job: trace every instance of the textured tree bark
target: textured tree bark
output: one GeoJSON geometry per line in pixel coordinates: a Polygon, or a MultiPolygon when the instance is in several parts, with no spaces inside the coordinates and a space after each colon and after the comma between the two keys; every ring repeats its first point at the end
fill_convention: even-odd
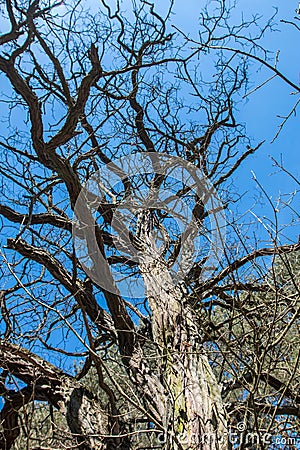
{"type": "Polygon", "coordinates": [[[66,418],[71,431],[77,436],[78,448],[81,450],[101,450],[113,448],[104,437],[108,433],[107,420],[103,411],[99,407],[99,405],[88,391],[79,385],[68,394],[66,405],[66,418]]]}
{"type": "Polygon", "coordinates": [[[219,387],[211,368],[206,354],[201,343],[201,338],[192,310],[185,301],[184,294],[179,286],[175,286],[165,262],[159,257],[154,244],[149,236],[144,234],[144,242],[148,244],[148,250],[143,252],[142,261],[140,265],[146,288],[147,295],[152,312],[153,335],[155,342],[159,346],[163,362],[161,369],[161,378],[166,390],[165,412],[164,423],[166,448],[171,450],[212,450],[228,450],[228,442],[226,412],[222,401],[219,387]]]}

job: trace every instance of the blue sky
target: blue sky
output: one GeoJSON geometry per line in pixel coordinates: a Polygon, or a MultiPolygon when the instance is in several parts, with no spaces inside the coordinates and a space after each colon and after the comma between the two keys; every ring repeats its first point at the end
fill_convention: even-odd
{"type": "MultiPolygon", "coordinates": [[[[251,137],[254,145],[265,139],[264,144],[255,155],[250,157],[239,170],[235,181],[240,192],[247,192],[239,206],[240,213],[252,209],[260,218],[272,212],[267,199],[260,205],[253,206],[256,201],[252,200],[262,193],[253,179],[253,171],[258,181],[263,185],[269,198],[276,202],[279,197],[285,201],[291,198],[290,194],[300,187],[295,181],[279,172],[272,162],[271,157],[283,162],[286,168],[300,181],[299,147],[300,135],[299,118],[294,116],[290,117],[277,139],[272,143],[282,119],[277,116],[286,116],[298,99],[299,95],[292,95],[293,90],[282,81],[276,78],[257,91],[248,96],[238,107],[237,121],[245,124],[247,135],[251,137]]],[[[267,32],[262,42],[265,48],[271,51],[274,59],[277,52],[280,51],[277,67],[296,84],[300,85],[300,57],[297,43],[299,39],[299,32],[296,28],[280,21],[292,21],[296,14],[295,10],[298,5],[298,1],[256,0],[249,2],[242,0],[237,0],[233,13],[233,22],[239,24],[243,19],[249,19],[254,15],[260,16],[261,23],[266,22],[274,13],[277,8],[278,12],[274,20],[276,32],[267,32]]],[[[196,0],[175,1],[176,21],[179,20],[182,27],[191,30],[197,29],[199,4],[196,0]]],[[[269,71],[253,63],[249,69],[250,91],[272,75],[269,71]]],[[[279,206],[279,223],[283,226],[291,220],[291,209],[279,206]]],[[[297,239],[300,228],[296,226],[285,231],[285,236],[297,239]]],[[[294,209],[299,210],[299,201],[296,197],[292,205],[294,209]]],[[[260,227],[261,238],[265,238],[264,228],[260,227]]],[[[159,5],[167,3],[163,0],[159,5]]]]}
{"type": "MultiPolygon", "coordinates": [[[[300,177],[298,146],[300,135],[300,128],[298,124],[298,117],[291,117],[276,141],[271,143],[280,123],[278,115],[287,115],[299,96],[291,95],[292,89],[285,85],[283,81],[275,79],[259,90],[249,95],[245,101],[239,105],[237,120],[245,125],[248,135],[252,138],[253,146],[262,140],[266,141],[257,154],[244,163],[238,174],[237,181],[239,190],[244,189],[248,191],[247,202],[244,202],[245,208],[250,207],[252,194],[256,195],[255,183],[251,182],[253,170],[261,183],[266,187],[267,191],[272,198],[277,198],[280,193],[291,192],[299,186],[288,177],[280,175],[272,165],[270,155],[278,160],[282,159],[285,165],[296,177],[300,177]]],[[[279,22],[283,20],[292,20],[298,5],[297,0],[288,1],[278,0],[254,0],[250,2],[245,0],[237,0],[232,16],[232,22],[239,24],[243,19],[249,19],[254,15],[260,16],[261,23],[267,21],[274,13],[277,7],[278,13],[275,19],[277,32],[267,33],[263,41],[264,46],[273,52],[274,56],[280,49],[278,68],[298,85],[300,81],[300,55],[296,44],[299,39],[300,32],[293,27],[279,22]]],[[[207,1],[191,0],[175,0],[172,21],[190,33],[196,35],[199,29],[199,13],[207,1]]],[[[249,70],[250,86],[253,88],[261,82],[267,79],[271,74],[265,69],[258,70],[258,66],[254,63],[249,70]]],[[[156,9],[162,13],[166,12],[170,0],[157,0],[155,4],[156,9]]],[[[96,10],[100,5],[93,0],[86,0],[92,10],[96,10]]],[[[124,0],[122,4],[129,9],[132,0],[124,0]]],[[[282,217],[282,221],[289,220],[286,210],[282,217]]],[[[210,7],[217,4],[215,0],[211,0],[207,2],[210,7]]],[[[3,30],[3,21],[0,21],[1,32],[3,30]]],[[[115,1],[109,0],[109,4],[113,5],[115,1]]],[[[7,87],[2,85],[2,89],[7,87]]]]}
{"type": "MultiPolygon", "coordinates": [[[[267,140],[256,155],[250,158],[243,166],[241,173],[247,187],[253,169],[259,182],[263,184],[270,197],[275,200],[281,195],[293,192],[300,187],[289,177],[280,173],[273,165],[270,156],[279,161],[282,160],[286,168],[300,181],[299,147],[300,135],[299,118],[294,116],[290,117],[277,139],[272,143],[274,137],[282,120],[278,116],[286,116],[300,96],[291,94],[293,90],[278,79],[274,79],[265,86],[248,97],[247,101],[240,110],[240,120],[245,122],[248,134],[256,141],[267,140]]],[[[299,85],[300,71],[300,58],[296,43],[299,39],[299,32],[293,27],[279,21],[283,20],[292,20],[295,15],[295,10],[298,2],[270,1],[253,1],[250,5],[266,17],[270,17],[275,6],[279,9],[276,19],[278,32],[268,33],[264,41],[265,46],[275,53],[280,49],[278,68],[292,80],[295,84],[299,85]]],[[[254,85],[268,78],[269,72],[263,69],[259,73],[253,70],[251,74],[254,85]]],[[[279,214],[279,220],[283,224],[289,221],[291,217],[286,207],[279,214]]],[[[298,238],[299,228],[295,227],[287,232],[288,237],[298,238]]],[[[248,2],[240,1],[245,11],[249,10],[248,2]]],[[[299,196],[292,206],[299,211],[299,196]]],[[[253,184],[249,184],[249,198],[253,190],[253,184]]]]}
{"type": "MultiPolygon", "coordinates": [[[[291,116],[285,125],[277,139],[272,143],[274,137],[282,120],[278,116],[287,116],[300,95],[292,95],[292,89],[281,80],[275,78],[260,89],[252,93],[238,106],[237,121],[244,124],[248,135],[252,140],[253,146],[264,140],[264,144],[257,153],[244,162],[235,177],[235,182],[240,193],[246,193],[239,205],[239,210],[241,214],[250,209],[260,218],[272,214],[272,209],[267,198],[261,198],[261,203],[255,206],[256,200],[261,194],[258,183],[263,185],[266,191],[266,196],[274,202],[279,210],[278,219],[283,228],[289,222],[294,214],[289,207],[284,207],[277,202],[278,198],[284,201],[290,200],[295,192],[300,186],[292,178],[281,172],[275,167],[271,157],[283,162],[284,166],[300,180],[300,168],[298,150],[300,139],[300,131],[298,116],[291,116]],[[254,174],[257,179],[257,183],[253,180],[254,174]]],[[[279,50],[278,68],[296,84],[300,85],[300,56],[297,44],[299,40],[300,32],[294,27],[281,21],[292,21],[296,15],[295,11],[298,6],[298,1],[268,0],[236,0],[236,5],[232,12],[232,23],[239,24],[244,20],[249,20],[254,16],[258,16],[261,24],[265,24],[274,14],[277,9],[277,14],[274,20],[274,32],[267,32],[262,42],[264,47],[271,51],[270,56],[275,61],[275,56],[279,50]]],[[[173,20],[177,25],[192,35],[196,36],[199,29],[199,13],[206,2],[197,0],[175,0],[173,20]]],[[[249,70],[249,92],[272,75],[268,70],[253,63],[249,70]]],[[[286,238],[297,239],[299,232],[298,225],[286,230],[285,234],[286,238]]],[[[155,4],[157,10],[162,13],[166,11],[169,4],[168,0],[158,0],[155,4]]],[[[299,201],[297,195],[291,204],[292,208],[299,210],[299,201]]],[[[259,226],[261,239],[268,239],[264,227],[259,226]]],[[[209,6],[217,5],[216,1],[212,0],[208,2],[209,6]]],[[[130,0],[125,0],[123,4],[130,4],[130,0]]]]}

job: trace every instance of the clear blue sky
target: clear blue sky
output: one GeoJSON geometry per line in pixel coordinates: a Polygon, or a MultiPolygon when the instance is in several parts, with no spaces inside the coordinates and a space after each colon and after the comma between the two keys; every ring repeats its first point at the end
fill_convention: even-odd
{"type": "MultiPolygon", "coordinates": [[[[262,140],[266,141],[256,155],[250,157],[239,170],[236,177],[236,182],[239,192],[247,192],[239,206],[240,213],[246,212],[249,208],[261,218],[273,214],[267,199],[259,205],[253,206],[255,202],[253,199],[259,197],[261,193],[253,179],[252,170],[258,180],[264,187],[269,197],[274,201],[280,198],[285,201],[291,198],[289,194],[300,188],[298,184],[289,177],[280,173],[273,165],[271,156],[278,161],[282,160],[285,166],[300,182],[300,167],[299,148],[300,136],[299,117],[291,116],[275,142],[271,143],[282,120],[278,117],[287,115],[300,95],[291,95],[292,89],[282,81],[276,78],[262,88],[247,97],[243,103],[239,105],[239,113],[235,116],[238,122],[245,124],[247,133],[252,139],[253,146],[262,140]]],[[[232,23],[239,24],[244,20],[249,20],[255,15],[260,16],[260,23],[264,25],[277,9],[278,13],[274,19],[276,32],[267,32],[262,42],[265,48],[273,52],[274,61],[276,53],[280,51],[277,67],[296,84],[300,85],[300,54],[298,45],[300,33],[296,28],[281,22],[281,20],[291,21],[296,15],[295,11],[298,6],[298,0],[287,1],[279,0],[237,0],[232,16],[232,23]]],[[[178,26],[192,35],[197,36],[199,28],[199,14],[203,6],[207,3],[211,6],[217,3],[213,0],[208,2],[196,0],[175,0],[173,20],[178,26]]],[[[249,72],[250,84],[252,89],[273,74],[263,68],[259,70],[258,64],[253,64],[249,72]]],[[[293,214],[290,209],[278,204],[279,210],[278,219],[282,226],[290,222],[293,214]]],[[[167,11],[169,0],[159,0],[154,3],[156,8],[161,13],[167,11]]],[[[300,233],[298,225],[285,231],[286,236],[296,240],[300,233]]],[[[296,196],[290,205],[299,212],[299,197],[296,196]]],[[[263,241],[267,236],[264,232],[264,227],[260,227],[260,236],[263,241]]],[[[125,0],[122,5],[130,5],[132,0],[125,0]]]]}
{"type": "MultiPolygon", "coordinates": [[[[276,132],[281,120],[276,116],[288,114],[292,106],[299,96],[291,95],[292,89],[285,85],[281,80],[275,79],[258,91],[249,96],[245,102],[239,106],[238,121],[244,123],[248,134],[253,140],[253,145],[262,140],[267,140],[257,154],[244,163],[238,174],[236,181],[240,191],[249,191],[242,206],[246,209],[252,205],[252,197],[258,194],[251,180],[252,176],[251,171],[254,171],[258,179],[265,187],[269,195],[275,199],[280,194],[291,192],[299,186],[289,178],[273,172],[278,172],[273,166],[269,154],[278,160],[282,158],[285,165],[296,177],[300,178],[300,172],[298,150],[298,145],[300,134],[299,120],[297,116],[290,118],[277,140],[272,144],[270,143],[276,132]]],[[[278,67],[296,83],[300,84],[300,55],[298,45],[300,34],[296,29],[280,22],[281,19],[292,20],[295,15],[295,10],[298,6],[298,0],[287,1],[279,0],[236,0],[236,6],[233,11],[232,23],[241,24],[243,14],[244,19],[249,19],[254,15],[262,16],[261,24],[274,14],[275,8],[278,8],[278,13],[275,19],[279,32],[267,33],[264,42],[265,47],[273,51],[275,56],[276,52],[280,50],[278,67]]],[[[172,19],[179,27],[192,34],[197,35],[199,28],[199,22],[198,18],[202,7],[207,3],[211,6],[217,3],[213,0],[207,1],[191,0],[175,0],[174,11],[172,19]]],[[[257,72],[257,65],[253,65],[250,71],[250,82],[253,87],[270,76],[267,70],[263,69],[257,72]]],[[[164,13],[168,8],[169,0],[157,0],[154,5],[159,12],[164,13]]],[[[291,219],[286,208],[280,216],[283,223],[291,219]]],[[[98,1],[86,0],[93,10],[99,7],[98,1]]],[[[122,5],[130,9],[131,0],[123,0],[122,5]]],[[[0,21],[0,28],[3,33],[3,21],[0,21]]],[[[2,91],[7,87],[2,84],[2,91]]],[[[114,1],[110,0],[109,4],[114,4],[114,1]]]]}
{"type": "MultiPolygon", "coordinates": [[[[290,177],[280,174],[276,168],[272,165],[271,156],[278,160],[282,159],[285,166],[300,181],[300,167],[299,148],[300,136],[299,117],[291,116],[277,139],[272,144],[271,142],[275,135],[282,120],[278,116],[286,116],[300,96],[291,94],[293,90],[278,79],[274,79],[263,88],[249,96],[248,100],[240,110],[240,120],[245,122],[248,134],[256,141],[267,140],[257,155],[252,157],[244,164],[241,174],[245,180],[245,184],[248,188],[248,180],[251,176],[251,169],[255,172],[258,179],[264,186],[270,197],[275,200],[281,195],[290,193],[300,188],[299,184],[295,183],[290,177]]],[[[296,84],[300,85],[300,57],[298,45],[300,34],[295,28],[279,21],[284,20],[288,21],[293,19],[298,2],[294,1],[257,1],[248,2],[240,0],[238,2],[247,15],[257,12],[267,18],[273,13],[274,7],[278,7],[278,13],[275,19],[279,32],[267,33],[264,43],[266,47],[275,53],[280,49],[278,68],[296,84]]],[[[267,79],[270,74],[265,69],[258,73],[253,70],[251,74],[253,84],[259,84],[259,81],[267,79]]],[[[279,221],[282,225],[289,222],[291,218],[290,209],[279,207],[279,221]]],[[[287,231],[287,235],[297,239],[300,232],[299,227],[295,226],[287,231]]],[[[299,194],[291,205],[299,212],[299,194]]],[[[248,199],[254,190],[249,183],[250,190],[248,199]]],[[[264,214],[264,208],[260,209],[259,215],[264,214]]],[[[289,196],[283,196],[284,200],[288,200],[289,196]]]]}
{"type": "MultiPolygon", "coordinates": [[[[299,117],[291,116],[277,139],[271,143],[282,120],[277,117],[287,115],[300,96],[291,94],[293,90],[279,79],[275,79],[251,95],[240,105],[237,120],[245,124],[247,133],[252,139],[253,145],[262,140],[267,140],[255,156],[251,156],[240,169],[236,181],[240,192],[247,191],[244,201],[239,205],[240,213],[253,205],[252,198],[259,196],[259,191],[251,180],[253,171],[271,199],[275,200],[280,196],[285,200],[291,197],[285,195],[297,190],[300,186],[288,176],[280,174],[272,164],[271,156],[278,160],[282,159],[286,168],[300,181],[300,165],[299,148],[300,136],[299,117]]],[[[242,17],[249,19],[254,15],[261,15],[261,24],[268,20],[274,13],[277,7],[278,13],[274,20],[278,31],[266,34],[263,43],[266,48],[272,51],[275,59],[276,52],[280,50],[278,68],[296,84],[300,85],[300,54],[298,45],[300,33],[296,28],[281,22],[281,20],[291,21],[296,15],[295,11],[298,6],[298,1],[266,0],[237,0],[233,15],[233,22],[237,24],[241,23],[242,17]]],[[[198,28],[198,12],[203,2],[192,0],[175,0],[176,21],[179,21],[182,27],[192,32],[198,28]]],[[[272,75],[265,69],[258,70],[258,66],[254,64],[249,72],[252,88],[272,75]]],[[[279,222],[283,225],[291,220],[291,209],[279,207],[279,222]]],[[[260,217],[271,213],[270,206],[267,204],[254,207],[254,211],[260,217]]],[[[287,235],[294,239],[298,237],[300,231],[297,225],[287,231],[287,235]]],[[[296,196],[292,205],[299,212],[299,197],[296,196]]],[[[156,2],[158,6],[167,5],[166,0],[156,2]]]]}

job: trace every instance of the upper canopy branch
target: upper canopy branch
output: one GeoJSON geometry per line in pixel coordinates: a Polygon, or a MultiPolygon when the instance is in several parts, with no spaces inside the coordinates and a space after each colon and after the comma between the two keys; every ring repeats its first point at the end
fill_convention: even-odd
{"type": "Polygon", "coordinates": [[[269,248],[262,248],[254,251],[235,261],[229,265],[213,278],[207,281],[197,288],[197,292],[204,292],[212,288],[229,275],[233,273],[248,263],[260,257],[276,255],[292,253],[300,250],[300,239],[299,242],[293,245],[276,246],[269,248]]]}

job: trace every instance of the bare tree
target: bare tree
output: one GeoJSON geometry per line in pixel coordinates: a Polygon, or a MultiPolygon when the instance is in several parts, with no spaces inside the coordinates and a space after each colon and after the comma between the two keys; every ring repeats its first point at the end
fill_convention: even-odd
{"type": "MultiPolygon", "coordinates": [[[[230,181],[245,159],[257,152],[263,143],[251,143],[236,118],[236,106],[247,83],[248,40],[245,33],[245,47],[231,49],[230,39],[240,42],[250,23],[230,29],[230,8],[221,0],[211,9],[203,12],[198,41],[171,23],[173,2],[165,13],[158,13],[153,4],[145,0],[134,2],[126,11],[118,1],[113,7],[101,0],[97,12],[86,2],[6,1],[2,12],[7,31],[0,37],[1,51],[3,130],[1,140],[2,199],[0,206],[3,246],[1,253],[2,265],[0,364],[2,370],[0,387],[2,398],[0,448],[161,449],[193,449],[266,448],[282,448],[282,439],[293,440],[299,429],[299,272],[294,262],[300,248],[299,242],[283,242],[276,220],[278,212],[272,203],[274,218],[267,246],[245,237],[248,224],[231,216],[230,206],[242,200],[230,181]]],[[[268,67],[267,59],[254,58],[268,67]]],[[[259,35],[271,28],[269,22],[259,35]]]]}

